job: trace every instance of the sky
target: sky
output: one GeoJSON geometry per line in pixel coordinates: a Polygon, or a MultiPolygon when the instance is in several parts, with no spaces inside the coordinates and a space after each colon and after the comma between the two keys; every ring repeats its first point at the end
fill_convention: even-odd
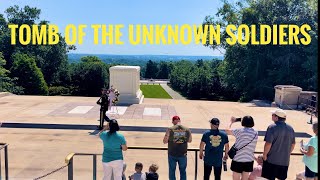
{"type": "Polygon", "coordinates": [[[197,45],[193,43],[186,45],[133,45],[128,42],[127,31],[129,24],[144,24],[148,25],[157,24],[168,24],[175,25],[190,24],[201,25],[206,15],[214,15],[222,4],[221,0],[203,0],[199,1],[189,0],[165,0],[157,1],[137,0],[133,1],[127,0],[119,0],[115,1],[105,0],[94,0],[85,2],[77,0],[17,0],[0,0],[0,13],[4,14],[5,9],[14,5],[18,5],[21,7],[27,5],[41,9],[40,20],[46,20],[58,26],[61,33],[64,34],[64,28],[69,24],[87,24],[85,31],[86,35],[83,40],[83,45],[76,45],[77,49],[71,53],[109,54],[132,55],[154,54],[152,55],[191,55],[212,56],[223,55],[220,51],[211,49],[200,44],[197,45]],[[97,46],[93,42],[93,31],[90,26],[92,24],[124,24],[125,27],[120,31],[124,34],[121,40],[124,41],[124,45],[102,45],[100,42],[97,46]]]}

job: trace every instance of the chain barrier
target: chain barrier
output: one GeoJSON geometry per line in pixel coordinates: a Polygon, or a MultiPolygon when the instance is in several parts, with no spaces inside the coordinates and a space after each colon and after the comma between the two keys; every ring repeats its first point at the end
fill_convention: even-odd
{"type": "Polygon", "coordinates": [[[48,176],[61,170],[68,166],[70,164],[66,164],[68,165],[65,165],[48,173],[44,175],[33,179],[34,180],[38,180],[48,176]]]}
{"type": "Polygon", "coordinates": [[[288,109],[293,110],[297,110],[295,109],[290,107],[288,104],[284,103],[282,104],[285,105],[288,109]]]}

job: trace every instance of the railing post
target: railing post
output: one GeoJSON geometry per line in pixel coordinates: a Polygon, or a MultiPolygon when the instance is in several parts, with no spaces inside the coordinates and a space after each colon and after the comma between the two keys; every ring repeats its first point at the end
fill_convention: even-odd
{"type": "Polygon", "coordinates": [[[197,170],[198,168],[197,169],[198,165],[198,153],[197,152],[199,151],[195,150],[195,180],[197,180],[197,170]]]}
{"type": "Polygon", "coordinates": [[[93,180],[96,180],[96,175],[97,171],[96,167],[97,169],[96,165],[97,166],[96,162],[97,158],[97,156],[95,153],[93,156],[93,180]]]}
{"type": "Polygon", "coordinates": [[[0,152],[0,180],[2,180],[2,170],[1,172],[2,168],[1,165],[2,167],[1,163],[2,165],[1,158],[1,149],[0,152]]]}
{"type": "Polygon", "coordinates": [[[72,156],[69,162],[68,169],[68,180],[73,180],[73,158],[72,156]]]}
{"type": "Polygon", "coordinates": [[[9,170],[8,165],[8,146],[5,146],[4,150],[5,156],[5,179],[8,180],[9,179],[9,175],[8,170],[9,170]]]}

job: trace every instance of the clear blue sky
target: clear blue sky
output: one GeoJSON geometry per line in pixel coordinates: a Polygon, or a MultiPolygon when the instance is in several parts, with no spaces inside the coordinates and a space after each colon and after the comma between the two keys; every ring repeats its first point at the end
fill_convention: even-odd
{"type": "Polygon", "coordinates": [[[84,39],[84,44],[80,45],[76,45],[78,49],[72,53],[114,54],[148,54],[163,55],[167,54],[172,55],[221,55],[220,51],[215,51],[201,45],[196,45],[193,43],[189,45],[141,45],[133,46],[127,40],[127,28],[129,24],[176,24],[180,25],[185,24],[201,24],[206,15],[214,15],[222,4],[220,0],[203,0],[199,1],[191,0],[162,0],[158,1],[136,0],[133,1],[129,0],[94,0],[85,2],[77,0],[6,0],[0,0],[0,13],[4,14],[5,9],[13,5],[18,5],[21,7],[27,5],[41,9],[40,20],[47,20],[51,23],[59,26],[61,32],[64,34],[64,29],[67,24],[85,24],[89,26],[85,29],[86,35],[84,39]],[[126,43],[123,45],[93,45],[93,31],[90,27],[91,24],[124,24],[125,26],[122,31],[124,35],[121,39],[126,43]]]}

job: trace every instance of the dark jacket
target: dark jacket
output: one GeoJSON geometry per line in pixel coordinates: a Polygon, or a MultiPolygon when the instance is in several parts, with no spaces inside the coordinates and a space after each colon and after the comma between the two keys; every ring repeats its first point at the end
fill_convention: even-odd
{"type": "Polygon", "coordinates": [[[146,173],[146,180],[158,180],[159,176],[157,173],[151,173],[153,172],[149,173],[146,173]]]}

